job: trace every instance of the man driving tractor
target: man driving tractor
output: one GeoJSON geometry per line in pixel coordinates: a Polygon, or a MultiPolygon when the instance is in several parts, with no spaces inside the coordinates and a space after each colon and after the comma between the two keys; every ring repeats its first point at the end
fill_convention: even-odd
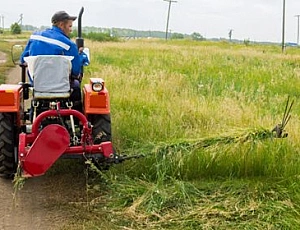
{"type": "MultiPolygon", "coordinates": [[[[112,144],[111,122],[109,93],[102,78],[93,77],[80,88],[79,78],[82,67],[88,62],[80,62],[80,56],[78,52],[84,45],[84,40],[81,36],[81,18],[84,10],[83,6],[76,18],[63,11],[59,11],[52,16],[52,28],[32,34],[20,58],[22,64],[16,62],[21,68],[21,81],[17,84],[0,84],[0,125],[1,129],[0,136],[0,176],[11,178],[17,173],[25,177],[41,176],[47,172],[58,159],[63,158],[90,160],[100,168],[107,168],[112,164],[117,164],[129,159],[141,157],[140,155],[132,156],[121,155],[117,154],[112,144]],[[72,30],[72,22],[77,19],[78,25],[78,31],[76,41],[76,45],[70,40],[69,35],[72,30]],[[33,84],[26,83],[26,70],[33,77],[33,84]],[[25,102],[30,99],[31,107],[27,109],[25,102]],[[29,90],[32,86],[32,97],[29,97],[29,90]],[[77,100],[80,107],[76,106],[77,100]]],[[[20,45],[15,45],[16,50],[20,50],[20,45]]],[[[87,48],[87,58],[89,53],[87,48]]]]}
{"type": "Polygon", "coordinates": [[[58,11],[53,15],[51,20],[52,24],[52,28],[41,31],[35,32],[31,35],[29,40],[24,51],[21,56],[21,63],[24,64],[25,62],[24,57],[42,55],[59,55],[72,56],[73,58],[71,61],[72,66],[71,69],[71,84],[72,92],[70,98],[73,102],[76,107],[80,106],[81,97],[81,93],[80,84],[78,80],[80,73],[81,66],[80,59],[77,46],[72,40],[70,40],[69,36],[72,31],[73,22],[78,18],[75,16],[71,16],[64,11],[58,11]]]}

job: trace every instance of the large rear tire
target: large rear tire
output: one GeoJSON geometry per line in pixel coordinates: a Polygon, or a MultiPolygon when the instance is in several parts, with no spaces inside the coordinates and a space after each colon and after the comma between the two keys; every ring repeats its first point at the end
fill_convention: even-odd
{"type": "Polygon", "coordinates": [[[112,141],[111,128],[111,119],[110,114],[102,114],[100,115],[93,115],[92,118],[91,122],[93,126],[92,132],[93,138],[95,144],[98,144],[102,142],[108,141],[112,141]]]}
{"type": "MultiPolygon", "coordinates": [[[[91,124],[93,125],[92,132],[93,140],[94,144],[99,144],[106,141],[112,141],[111,126],[111,119],[110,114],[101,114],[97,115],[92,115],[91,120],[91,124]]],[[[108,170],[111,164],[107,164],[106,161],[105,157],[101,155],[101,157],[93,158],[92,161],[99,170],[108,170]]],[[[114,148],[113,147],[113,151],[116,152],[114,148]]]]}
{"type": "Polygon", "coordinates": [[[14,175],[16,171],[17,166],[17,162],[15,154],[15,142],[16,140],[14,134],[15,133],[14,126],[14,115],[10,113],[0,113],[0,176],[3,177],[8,178],[12,178],[14,175]]]}

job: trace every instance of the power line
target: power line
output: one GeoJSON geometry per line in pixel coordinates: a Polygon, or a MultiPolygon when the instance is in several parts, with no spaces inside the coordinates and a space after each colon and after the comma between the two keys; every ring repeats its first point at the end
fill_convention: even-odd
{"type": "Polygon", "coordinates": [[[171,5],[172,3],[176,3],[178,1],[172,0],[163,0],[169,3],[168,12],[167,18],[166,31],[165,39],[167,40],[168,38],[168,34],[169,20],[170,15],[171,5]]]}

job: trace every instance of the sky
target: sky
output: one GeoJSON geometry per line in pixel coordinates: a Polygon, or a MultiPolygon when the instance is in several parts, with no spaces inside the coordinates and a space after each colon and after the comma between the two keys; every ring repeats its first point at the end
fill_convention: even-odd
{"type": "MultiPolygon", "coordinates": [[[[229,31],[232,30],[232,39],[237,39],[255,41],[259,41],[282,42],[283,0],[176,0],[171,6],[169,22],[169,30],[172,32],[191,34],[197,32],[207,38],[229,38],[229,31]]],[[[23,16],[22,25],[45,26],[51,26],[51,17],[57,11],[64,10],[71,15],[77,16],[82,6],[84,9],[84,13],[82,17],[82,25],[109,28],[124,28],[138,30],[166,31],[167,18],[169,3],[165,0],[50,0],[46,1],[40,0],[2,0],[0,6],[0,15],[4,16],[4,25],[7,29],[12,24],[19,21],[21,13],[23,16]]],[[[294,16],[300,14],[300,0],[286,0],[285,6],[286,10],[285,23],[285,31],[284,36],[286,42],[297,42],[298,34],[298,17],[294,16]]]]}

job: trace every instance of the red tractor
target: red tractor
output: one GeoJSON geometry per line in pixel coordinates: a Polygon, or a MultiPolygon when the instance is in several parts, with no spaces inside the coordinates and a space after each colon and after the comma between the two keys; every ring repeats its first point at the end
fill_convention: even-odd
{"type": "MultiPolygon", "coordinates": [[[[102,166],[121,162],[129,157],[117,155],[112,144],[110,110],[109,92],[105,86],[104,80],[100,78],[90,78],[88,84],[83,85],[82,90],[82,105],[80,109],[75,109],[75,107],[70,99],[69,68],[69,60],[61,56],[37,56],[32,66],[35,72],[33,81],[34,88],[26,80],[27,67],[23,65],[19,65],[22,69],[22,81],[18,84],[14,85],[10,84],[0,84],[0,175],[11,178],[15,175],[18,166],[21,168],[22,176],[27,177],[39,176],[44,174],[59,158],[79,158],[90,159],[102,166]],[[25,108],[25,101],[31,99],[31,105],[29,109],[25,108]],[[48,82],[56,82],[54,85],[48,82]]],[[[85,41],[81,37],[81,18],[83,11],[83,7],[79,13],[78,22],[78,36],[76,43],[78,47],[83,47],[85,41]]]]}

